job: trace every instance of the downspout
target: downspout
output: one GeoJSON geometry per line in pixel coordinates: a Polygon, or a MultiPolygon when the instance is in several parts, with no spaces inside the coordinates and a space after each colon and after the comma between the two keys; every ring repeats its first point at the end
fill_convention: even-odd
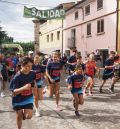
{"type": "Polygon", "coordinates": [[[116,8],[117,14],[116,27],[116,51],[120,50],[119,49],[118,38],[118,30],[119,18],[119,0],[117,0],[117,10],[116,8]]]}
{"type": "Polygon", "coordinates": [[[63,58],[63,18],[62,20],[62,51],[61,52],[63,58]]]}

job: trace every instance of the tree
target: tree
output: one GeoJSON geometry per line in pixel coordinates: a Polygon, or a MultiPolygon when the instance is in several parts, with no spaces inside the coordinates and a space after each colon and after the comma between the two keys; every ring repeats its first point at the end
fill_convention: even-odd
{"type": "Polygon", "coordinates": [[[2,31],[2,27],[0,25],[0,45],[1,45],[3,40],[7,37],[7,35],[5,31],[2,31]]]}
{"type": "Polygon", "coordinates": [[[13,37],[9,37],[6,32],[7,31],[3,31],[1,25],[0,27],[0,45],[3,43],[10,42],[8,43],[13,43],[13,39],[14,41],[13,37]]]}

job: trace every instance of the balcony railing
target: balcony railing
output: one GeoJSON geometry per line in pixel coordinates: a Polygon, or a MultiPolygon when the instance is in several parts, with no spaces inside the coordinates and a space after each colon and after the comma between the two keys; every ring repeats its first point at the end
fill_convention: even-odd
{"type": "Polygon", "coordinates": [[[71,48],[75,48],[76,47],[76,43],[74,42],[76,42],[75,37],[71,38],[68,38],[67,47],[71,49],[71,48]]]}

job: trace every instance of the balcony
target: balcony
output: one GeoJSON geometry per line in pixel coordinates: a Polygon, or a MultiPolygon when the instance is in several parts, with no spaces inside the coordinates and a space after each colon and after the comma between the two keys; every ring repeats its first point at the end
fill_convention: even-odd
{"type": "Polygon", "coordinates": [[[76,43],[75,37],[71,38],[68,38],[67,46],[70,50],[71,49],[76,47],[75,43],[76,45],[75,41],[76,43]]]}

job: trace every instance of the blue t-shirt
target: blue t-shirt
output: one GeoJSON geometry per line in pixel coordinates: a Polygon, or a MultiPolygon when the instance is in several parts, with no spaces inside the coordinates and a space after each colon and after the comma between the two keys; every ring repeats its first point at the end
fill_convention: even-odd
{"type": "Polygon", "coordinates": [[[48,60],[49,59],[44,59],[46,60],[43,60],[42,64],[44,72],[46,72],[46,68],[48,60]]]}
{"type": "MultiPolygon", "coordinates": [[[[20,88],[29,83],[33,83],[35,79],[35,72],[31,71],[27,74],[23,74],[22,72],[18,72],[14,77],[10,83],[10,90],[12,90],[20,88]]],[[[29,90],[25,90],[21,93],[12,98],[12,101],[13,107],[15,106],[19,106],[23,105],[21,106],[28,104],[33,103],[33,99],[32,88],[29,90]]]]}
{"type": "Polygon", "coordinates": [[[57,80],[61,79],[60,78],[61,64],[60,62],[51,62],[49,63],[48,63],[47,67],[46,67],[48,72],[52,79],[57,80]]]}
{"type": "Polygon", "coordinates": [[[42,85],[41,78],[42,80],[41,75],[43,72],[44,74],[44,68],[39,64],[37,65],[33,64],[32,69],[35,73],[36,75],[36,81],[37,85],[42,85]]]}
{"type": "MultiPolygon", "coordinates": [[[[105,63],[105,66],[112,66],[114,63],[114,59],[107,59],[105,63]]],[[[104,73],[102,74],[106,75],[113,74],[113,68],[109,69],[105,68],[104,73]]]]}
{"type": "Polygon", "coordinates": [[[77,74],[73,73],[75,74],[70,75],[67,80],[67,83],[72,85],[73,88],[82,88],[83,83],[84,79],[84,76],[81,74],[77,74]]]}
{"type": "MultiPolygon", "coordinates": [[[[77,61],[76,56],[72,55],[74,56],[70,56],[68,59],[68,62],[71,63],[77,63],[77,61]]],[[[71,70],[73,69],[74,65],[70,65],[69,63],[68,69],[71,70]]]]}

